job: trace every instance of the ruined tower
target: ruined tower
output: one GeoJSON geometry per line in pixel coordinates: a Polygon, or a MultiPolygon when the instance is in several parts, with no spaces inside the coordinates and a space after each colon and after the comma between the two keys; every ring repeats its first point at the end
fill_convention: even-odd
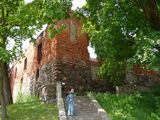
{"type": "Polygon", "coordinates": [[[55,27],[59,28],[63,25],[66,27],[61,32],[55,35],[54,39],[50,40],[49,33],[47,29],[42,32],[37,38],[34,46],[31,45],[28,49],[25,54],[26,57],[22,59],[20,63],[18,61],[12,68],[10,74],[11,82],[11,86],[13,97],[16,97],[18,92],[31,94],[40,96],[41,100],[48,101],[55,99],[56,95],[55,88],[55,82],[60,81],[66,83],[66,89],[71,86],[74,87],[77,92],[84,91],[88,89],[91,78],[91,71],[90,67],[89,54],[87,48],[89,43],[88,39],[87,34],[82,32],[82,22],[75,17],[71,17],[71,18],[63,20],[57,22],[55,27]]]}

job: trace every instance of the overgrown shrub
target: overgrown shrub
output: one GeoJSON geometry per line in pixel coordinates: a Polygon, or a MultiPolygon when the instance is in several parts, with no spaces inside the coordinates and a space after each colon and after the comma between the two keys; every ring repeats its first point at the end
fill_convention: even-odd
{"type": "Polygon", "coordinates": [[[119,95],[108,93],[103,93],[105,94],[99,93],[95,95],[96,98],[104,109],[105,109],[112,119],[113,120],[160,120],[160,87],[154,89],[149,92],[140,93],[126,94],[119,94],[119,95]]]}
{"type": "Polygon", "coordinates": [[[21,103],[28,102],[36,100],[38,100],[38,97],[36,96],[34,96],[27,94],[18,93],[18,95],[16,99],[16,103],[21,103]]]}

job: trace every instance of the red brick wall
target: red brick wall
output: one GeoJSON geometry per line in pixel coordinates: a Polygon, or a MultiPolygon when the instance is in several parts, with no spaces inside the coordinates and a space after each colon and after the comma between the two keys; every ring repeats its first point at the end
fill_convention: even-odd
{"type": "Polygon", "coordinates": [[[14,96],[19,91],[20,81],[23,78],[22,88],[24,92],[28,91],[30,85],[30,81],[29,77],[35,75],[37,70],[38,69],[42,67],[51,61],[55,59],[68,60],[81,61],[87,64],[89,64],[89,54],[87,49],[88,43],[88,38],[86,33],[82,33],[82,22],[73,17],[72,18],[64,20],[58,21],[56,27],[58,28],[61,26],[59,25],[65,24],[66,28],[60,33],[62,34],[57,34],[53,40],[50,39],[47,30],[46,30],[40,34],[36,41],[36,43],[33,47],[33,45],[30,45],[30,46],[25,53],[25,55],[26,57],[21,59],[20,62],[16,62],[10,71],[11,74],[10,79],[10,83],[13,95],[14,96]],[[75,25],[77,28],[76,33],[77,31],[76,36],[77,40],[74,42],[73,42],[70,40],[71,36],[71,32],[70,34],[71,28],[71,24],[75,25]],[[41,42],[42,44],[42,58],[40,63],[38,65],[37,58],[37,51],[38,46],[41,42]],[[24,61],[27,57],[27,69],[24,70],[24,61]],[[17,68],[17,74],[15,78],[15,71],[17,68]]]}
{"type": "Polygon", "coordinates": [[[154,75],[159,74],[159,71],[149,70],[144,69],[141,67],[137,65],[138,66],[134,66],[134,70],[135,74],[140,75],[141,74],[151,76],[149,75],[154,75]]]}
{"type": "MultiPolygon", "coordinates": [[[[83,62],[89,63],[89,54],[87,49],[86,49],[88,45],[87,34],[83,33],[82,32],[82,23],[78,21],[74,18],[70,19],[72,20],[66,20],[64,23],[64,24],[68,25],[67,29],[66,29],[61,33],[64,35],[58,35],[56,36],[57,42],[57,50],[56,48],[57,54],[56,53],[57,57],[57,58],[62,59],[70,58],[71,59],[85,61],[83,62]],[[77,40],[76,42],[72,42],[70,39],[70,33],[71,27],[70,23],[71,24],[77,25],[77,40]]],[[[63,23],[62,22],[64,21],[60,21],[58,24],[58,26],[63,23]]]]}
{"type": "Polygon", "coordinates": [[[37,64],[33,64],[35,63],[34,52],[34,47],[31,45],[25,53],[25,55],[26,57],[21,59],[20,61],[15,62],[13,67],[11,68],[10,73],[10,84],[13,97],[14,96],[16,96],[20,90],[20,82],[23,77],[23,86],[24,90],[22,91],[29,91],[27,90],[28,86],[29,82],[30,82],[28,78],[27,80],[28,76],[32,76],[30,75],[34,74],[34,72],[36,68],[37,64]],[[27,65],[26,67],[28,68],[24,69],[24,62],[26,58],[27,56],[27,65]]]}
{"type": "Polygon", "coordinates": [[[88,65],[89,63],[89,54],[87,49],[86,49],[88,45],[88,40],[87,35],[86,33],[82,33],[82,23],[78,20],[75,18],[70,18],[72,19],[62,20],[57,23],[57,28],[59,28],[62,24],[66,25],[66,28],[60,33],[62,34],[57,34],[53,40],[50,39],[47,30],[45,32],[45,38],[41,38],[38,42],[38,43],[35,47],[35,56],[37,56],[37,47],[40,42],[42,42],[43,49],[42,56],[42,60],[39,66],[42,66],[46,64],[52,60],[55,59],[65,59],[80,60],[86,62],[88,65]],[[70,39],[70,25],[71,23],[75,24],[77,28],[77,41],[76,43],[72,43],[70,39]]]}

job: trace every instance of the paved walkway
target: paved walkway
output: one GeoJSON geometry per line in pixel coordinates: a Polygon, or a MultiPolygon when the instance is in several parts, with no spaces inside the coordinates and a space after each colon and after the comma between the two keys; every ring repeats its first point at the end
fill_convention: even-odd
{"type": "MultiPolygon", "coordinates": [[[[75,107],[75,116],[74,116],[70,118],[67,119],[69,120],[103,120],[105,119],[102,119],[102,118],[98,112],[98,111],[97,107],[96,107],[88,96],[76,96],[75,99],[75,105],[74,103],[75,107]]],[[[106,120],[110,120],[106,118],[105,120],[106,120]]]]}

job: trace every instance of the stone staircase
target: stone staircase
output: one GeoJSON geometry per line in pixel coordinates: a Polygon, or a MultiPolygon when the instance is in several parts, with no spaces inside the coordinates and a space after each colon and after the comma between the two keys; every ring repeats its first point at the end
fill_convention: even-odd
{"type": "MultiPolygon", "coordinates": [[[[98,109],[91,100],[88,96],[75,96],[74,102],[75,110],[75,116],[67,118],[69,119],[67,120],[109,120],[108,118],[102,119],[102,116],[99,114],[98,109]]],[[[66,102],[65,101],[65,106],[66,106],[66,102]]],[[[68,109],[66,107],[64,108],[68,109]]]]}

